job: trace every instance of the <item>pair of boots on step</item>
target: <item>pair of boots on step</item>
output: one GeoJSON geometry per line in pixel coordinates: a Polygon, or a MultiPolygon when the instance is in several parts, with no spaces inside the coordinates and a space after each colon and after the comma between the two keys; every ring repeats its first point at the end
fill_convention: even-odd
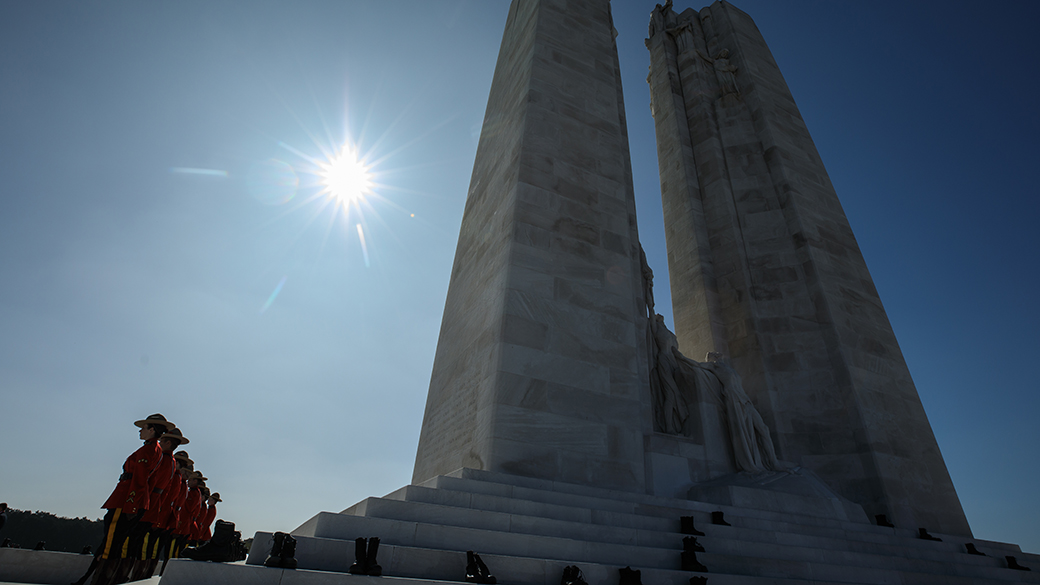
{"type": "Polygon", "coordinates": [[[367,539],[359,537],[355,541],[355,562],[349,569],[349,573],[354,574],[374,576],[382,576],[382,569],[377,560],[377,556],[380,540],[377,536],[367,539]]]}
{"type": "Polygon", "coordinates": [[[296,569],[298,564],[295,556],[297,543],[294,537],[286,533],[276,532],[273,536],[273,544],[272,549],[264,564],[265,567],[273,568],[296,569]]]}

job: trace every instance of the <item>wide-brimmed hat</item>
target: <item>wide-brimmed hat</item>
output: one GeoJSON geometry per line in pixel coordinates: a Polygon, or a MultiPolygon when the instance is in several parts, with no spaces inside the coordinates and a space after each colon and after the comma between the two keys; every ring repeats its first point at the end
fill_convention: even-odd
{"type": "Polygon", "coordinates": [[[220,495],[218,492],[212,492],[209,497],[213,499],[217,502],[222,502],[222,498],[221,500],[220,495]]]}
{"type": "Polygon", "coordinates": [[[159,425],[164,427],[167,431],[170,429],[175,427],[175,424],[167,420],[162,414],[157,413],[148,416],[146,419],[140,420],[134,422],[135,426],[143,428],[147,425],[159,425]]]}
{"type": "Polygon", "coordinates": [[[180,445],[188,444],[190,442],[187,438],[183,436],[182,432],[178,428],[174,427],[167,430],[163,435],[159,437],[159,440],[168,439],[174,439],[178,441],[180,445]]]}
{"type": "Polygon", "coordinates": [[[195,479],[200,481],[204,481],[208,479],[199,471],[193,471],[191,475],[190,474],[189,479],[195,479]]]}
{"type": "Polygon", "coordinates": [[[190,458],[186,451],[179,451],[174,454],[174,459],[180,462],[182,462],[189,466],[193,467],[194,462],[190,458]]]}

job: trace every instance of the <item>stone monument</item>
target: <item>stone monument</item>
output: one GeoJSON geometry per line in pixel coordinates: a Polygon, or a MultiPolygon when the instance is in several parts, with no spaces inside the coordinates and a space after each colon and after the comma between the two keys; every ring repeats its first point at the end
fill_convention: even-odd
{"type": "Polygon", "coordinates": [[[857,243],[807,128],[763,37],[749,16],[726,2],[676,14],[669,2],[654,9],[647,44],[651,58],[649,79],[657,138],[674,314],[679,348],[690,356],[717,351],[728,355],[772,434],[779,457],[815,471],[828,485],[872,514],[882,514],[904,525],[933,526],[949,533],[971,535],[962,509],[910,375],[857,243]]]}
{"type": "Polygon", "coordinates": [[[669,2],[652,12],[649,45],[678,336],[669,331],[654,310],[653,274],[638,243],[623,100],[609,0],[513,0],[505,27],[456,252],[411,485],[335,513],[322,511],[293,531],[292,560],[271,533],[257,532],[245,567],[175,559],[161,584],[221,583],[278,585],[375,584],[373,574],[348,574],[376,564],[400,585],[432,585],[437,581],[499,582],[520,585],[607,584],[637,568],[649,585],[682,585],[711,582],[754,585],[769,583],[1002,583],[1025,576],[1016,560],[1040,566],[1040,556],[1024,554],[1014,545],[972,539],[902,358],[836,198],[782,79],[751,19],[726,3],[676,15],[669,2]],[[891,515],[896,526],[871,523],[865,511],[891,515]]]}

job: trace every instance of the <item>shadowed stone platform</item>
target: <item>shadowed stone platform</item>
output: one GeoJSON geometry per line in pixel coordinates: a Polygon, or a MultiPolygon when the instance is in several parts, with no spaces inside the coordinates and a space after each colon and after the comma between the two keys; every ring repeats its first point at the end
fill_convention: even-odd
{"type": "Polygon", "coordinates": [[[826,501],[803,491],[812,481],[789,480],[787,488],[802,494],[759,488],[746,478],[745,485],[729,485],[740,494],[762,493],[739,506],[659,497],[467,469],[398,490],[381,498],[368,498],[340,513],[321,512],[296,530],[298,571],[262,568],[271,544],[271,534],[257,533],[246,567],[240,569],[184,560],[171,562],[162,585],[222,582],[232,584],[349,583],[364,584],[375,578],[346,574],[353,561],[355,537],[381,537],[379,557],[387,583],[410,581],[464,581],[467,549],[479,552],[501,584],[558,585],[564,566],[579,565],[591,585],[617,584],[619,567],[640,568],[645,585],[686,585],[695,573],[680,571],[682,544],[679,516],[693,516],[706,551],[696,556],[708,569],[709,583],[753,585],[864,584],[868,583],[969,585],[974,584],[1040,583],[1040,572],[1023,572],[1006,568],[1004,555],[1013,555],[1025,566],[1040,567],[1040,555],[1022,553],[1016,545],[970,539],[986,556],[967,555],[963,538],[936,533],[944,542],[919,540],[916,527],[884,528],[847,517],[852,511],[825,507],[806,513],[776,511],[775,503],[786,496],[826,501]],[[712,511],[723,511],[730,526],[711,525],[712,511]]]}

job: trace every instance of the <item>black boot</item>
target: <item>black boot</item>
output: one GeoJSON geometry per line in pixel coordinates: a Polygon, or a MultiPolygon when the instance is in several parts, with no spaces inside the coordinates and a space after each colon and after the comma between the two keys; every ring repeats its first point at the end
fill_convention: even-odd
{"type": "Polygon", "coordinates": [[[879,514],[875,515],[876,525],[886,527],[895,527],[887,518],[886,514],[879,514]]]}
{"type": "Polygon", "coordinates": [[[297,542],[294,537],[286,533],[283,545],[279,567],[285,569],[297,569],[298,563],[295,557],[297,542]]]}
{"type": "Polygon", "coordinates": [[[377,560],[377,556],[380,540],[378,537],[369,537],[368,542],[366,561],[366,574],[370,576],[382,576],[382,569],[377,560]]]}
{"type": "Polygon", "coordinates": [[[919,528],[919,538],[921,539],[939,542],[942,542],[941,538],[938,538],[934,536],[929,534],[925,528],[919,528]]]}
{"type": "Polygon", "coordinates": [[[576,566],[568,566],[564,568],[561,585],[588,585],[584,578],[582,571],[576,566]]]}
{"type": "MultiPolygon", "coordinates": [[[[280,532],[276,532],[273,536],[273,543],[272,548],[264,564],[265,567],[278,568],[280,564],[285,538],[287,534],[280,532]]],[[[171,549],[171,557],[173,552],[171,549]]]]}
{"type": "Polygon", "coordinates": [[[702,545],[698,542],[696,537],[684,537],[683,540],[683,545],[684,551],[706,552],[702,545]]]}
{"type": "Polygon", "coordinates": [[[479,583],[486,585],[495,585],[497,582],[497,578],[489,572],[487,565],[482,560],[478,554],[474,553],[473,556],[476,563],[479,579],[479,583]]]}
{"type": "Polygon", "coordinates": [[[475,553],[472,551],[467,551],[467,560],[465,581],[469,583],[479,583],[479,573],[475,559],[475,553]]]}
{"type": "Polygon", "coordinates": [[[631,569],[628,565],[626,567],[619,569],[619,585],[641,585],[641,571],[631,569]]]}
{"type": "Polygon", "coordinates": [[[695,576],[690,578],[689,583],[691,585],[707,585],[707,577],[701,576],[695,576]]]}
{"type": "Polygon", "coordinates": [[[232,562],[236,560],[232,546],[235,534],[235,527],[234,523],[217,520],[212,539],[201,546],[194,548],[185,548],[181,555],[194,560],[224,562],[232,562]]]}
{"type": "Polygon", "coordinates": [[[348,570],[350,574],[366,574],[367,565],[366,538],[358,537],[355,541],[355,561],[348,570]]]}
{"type": "Polygon", "coordinates": [[[1014,556],[1004,556],[1007,562],[1008,568],[1018,570],[1027,571],[1032,570],[1028,567],[1023,566],[1019,564],[1014,556]]]}
{"type": "Polygon", "coordinates": [[[716,525],[729,526],[732,525],[725,521],[723,511],[714,511],[711,513],[712,519],[712,523],[716,525]]]}
{"type": "Polygon", "coordinates": [[[679,518],[681,526],[680,533],[685,534],[699,536],[703,536],[706,535],[695,528],[694,520],[694,516],[684,516],[679,518]]]}
{"type": "Polygon", "coordinates": [[[685,571],[702,572],[708,572],[707,567],[699,562],[696,557],[696,553],[692,550],[685,550],[681,556],[681,570],[685,571]]]}
{"type": "Polygon", "coordinates": [[[982,552],[977,549],[974,544],[969,542],[970,543],[964,543],[968,554],[983,556],[988,556],[982,552]]]}

